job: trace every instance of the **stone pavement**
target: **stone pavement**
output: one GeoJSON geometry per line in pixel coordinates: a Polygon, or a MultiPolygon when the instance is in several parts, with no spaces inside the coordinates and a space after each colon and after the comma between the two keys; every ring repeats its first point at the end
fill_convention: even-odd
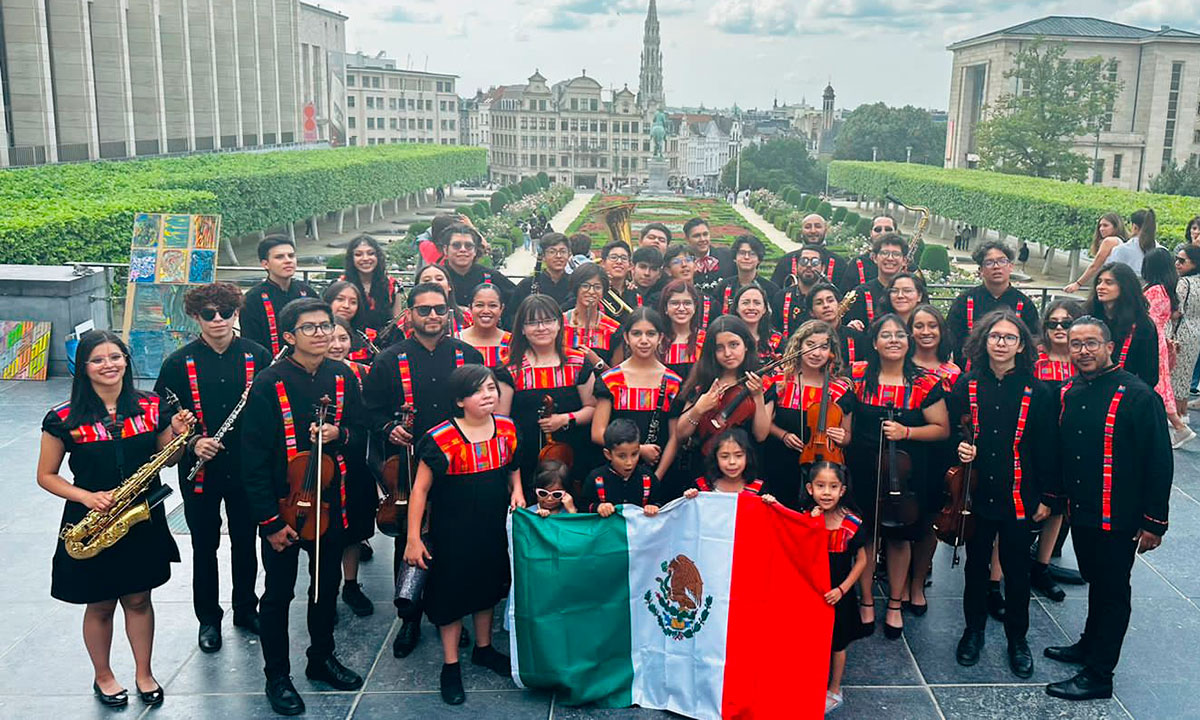
{"type": "MultiPolygon", "coordinates": [[[[557,213],[550,220],[550,226],[557,232],[564,232],[583,210],[596,193],[577,191],[573,198],[557,213]]],[[[527,277],[531,275],[535,266],[536,254],[518,246],[509,256],[502,267],[503,273],[511,278],[527,277]]]]}
{"type": "MultiPolygon", "coordinates": [[[[959,668],[953,657],[961,627],[962,568],[950,569],[948,548],[939,548],[926,617],[907,617],[904,639],[887,642],[880,632],[851,646],[846,681],[846,706],[835,715],[842,718],[889,718],[893,720],[1008,718],[1200,718],[1195,692],[1200,685],[1200,555],[1200,442],[1177,453],[1170,529],[1161,548],[1138,559],[1134,569],[1133,616],[1112,700],[1070,704],[1045,696],[1042,684],[1069,676],[1071,669],[1040,657],[1043,646],[1071,642],[1082,628],[1087,588],[1069,587],[1065,603],[1032,602],[1029,640],[1037,658],[1034,678],[1022,682],[1008,672],[1002,627],[989,622],[982,661],[973,668],[959,668]]],[[[7,411],[0,420],[0,490],[10,511],[0,516],[0,564],[7,580],[0,585],[0,718],[70,717],[74,720],[111,716],[91,695],[91,670],[80,636],[82,608],[60,603],[49,597],[50,563],[63,502],[37,487],[34,476],[42,415],[69,395],[68,379],[45,382],[0,382],[0,402],[7,411]]],[[[376,602],[376,614],[360,619],[339,602],[338,653],[345,664],[367,677],[363,690],[353,693],[320,691],[303,677],[305,637],[302,603],[294,603],[291,617],[293,672],[311,718],[669,718],[668,714],[642,710],[590,710],[558,706],[550,694],[519,691],[509,681],[464,663],[467,704],[454,708],[443,705],[437,693],[440,658],[435,629],[426,623],[421,644],[411,657],[397,661],[389,650],[398,625],[390,604],[392,541],[379,535],[372,541],[377,556],[360,571],[366,594],[376,602]]],[[[184,563],[173,566],[173,579],[153,594],[158,624],[153,667],[167,694],[164,706],[150,713],[132,696],[125,718],[274,718],[263,694],[262,658],[256,639],[224,623],[224,649],[209,656],[198,651],[190,599],[191,553],[188,535],[178,535],[184,563]]],[[[132,663],[119,612],[112,656],[118,680],[132,687],[132,663]]],[[[763,632],[770,634],[781,623],[804,623],[781,607],[764,611],[763,632]]],[[[227,555],[222,553],[222,580],[229,579],[227,555]]],[[[507,635],[500,631],[496,644],[507,647],[507,635]]],[[[167,501],[171,509],[181,502],[176,494],[167,501]]],[[[164,474],[174,484],[174,470],[164,474]]]]}

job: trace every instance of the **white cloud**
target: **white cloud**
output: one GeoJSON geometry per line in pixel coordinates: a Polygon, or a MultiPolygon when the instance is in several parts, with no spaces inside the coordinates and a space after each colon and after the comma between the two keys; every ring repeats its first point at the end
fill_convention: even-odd
{"type": "Polygon", "coordinates": [[[797,9],[789,0],[719,0],[710,10],[707,17],[709,25],[730,34],[773,35],[786,35],[796,33],[797,9]]]}
{"type": "Polygon", "coordinates": [[[1114,16],[1115,21],[1155,30],[1159,24],[1167,24],[1190,30],[1195,31],[1196,17],[1198,8],[1195,0],[1140,0],[1120,10],[1114,16]]]}

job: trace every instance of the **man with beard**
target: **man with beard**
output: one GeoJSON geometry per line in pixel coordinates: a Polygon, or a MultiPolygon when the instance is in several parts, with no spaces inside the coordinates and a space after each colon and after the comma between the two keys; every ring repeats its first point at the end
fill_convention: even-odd
{"type": "Polygon", "coordinates": [[[897,234],[884,234],[873,241],[870,255],[872,267],[875,267],[877,276],[868,282],[859,285],[854,289],[855,298],[844,318],[845,323],[861,331],[865,331],[877,315],[881,315],[886,311],[883,306],[888,301],[888,289],[893,279],[904,267],[907,246],[903,238],[897,234]]]}
{"type": "MultiPolygon", "coordinates": [[[[449,374],[466,363],[483,363],[483,356],[469,344],[445,334],[448,309],[446,293],[441,286],[425,282],[412,288],[407,299],[408,322],[413,331],[411,336],[377,355],[364,383],[364,394],[370,427],[385,438],[386,455],[390,456],[408,452],[417,438],[421,437],[431,428],[451,418],[453,414],[453,399],[447,389],[449,374]],[[412,427],[407,429],[400,420],[407,410],[412,412],[412,427]]],[[[405,657],[412,652],[420,638],[420,606],[401,618],[403,622],[393,644],[393,656],[405,657]]],[[[506,385],[501,385],[497,411],[507,415],[513,391],[506,385]]],[[[396,537],[394,570],[398,571],[403,552],[405,537],[396,537]]]]}
{"type": "Polygon", "coordinates": [[[1040,331],[1040,320],[1037,307],[1033,300],[1013,286],[1010,279],[1014,254],[1008,246],[998,241],[988,241],[977,247],[972,256],[979,267],[978,272],[982,281],[980,285],[963,291],[954,300],[947,315],[947,325],[952,335],[951,339],[954,354],[960,365],[966,363],[962,356],[962,347],[976,321],[991,311],[1000,307],[1007,306],[1017,314],[1036,337],[1040,331]]]}
{"type": "MultiPolygon", "coordinates": [[[[864,283],[868,282],[878,276],[878,268],[872,256],[873,251],[869,250],[851,260],[837,282],[840,291],[844,293],[864,283]]],[[[868,238],[872,243],[884,235],[898,233],[895,220],[889,215],[881,215],[873,218],[868,238]]]]}
{"type": "MultiPolygon", "coordinates": [[[[845,261],[832,253],[824,246],[828,226],[824,216],[814,213],[806,216],[802,222],[802,242],[807,246],[817,246],[822,251],[822,261],[821,274],[828,282],[834,282],[844,274],[845,261]]],[[[793,278],[799,275],[798,259],[804,248],[787,253],[779,260],[771,276],[771,281],[781,288],[787,288],[794,282],[793,278]]]]}
{"type": "Polygon", "coordinates": [[[1069,504],[1074,548],[1082,575],[1088,583],[1088,613],[1082,637],[1073,645],[1045,648],[1046,658],[1083,667],[1073,678],[1047,685],[1047,694],[1070,701],[1112,697],[1112,679],[1131,614],[1131,570],[1136,554],[1155,550],[1168,526],[1168,510],[1174,467],[1169,433],[1163,402],[1149,385],[1112,362],[1113,342],[1111,332],[1102,320],[1087,315],[1074,321],[1069,331],[1069,353],[1078,374],[1062,389],[1060,419],[1062,490],[1069,504]]]}
{"type": "Polygon", "coordinates": [[[797,283],[786,289],[776,293],[772,300],[772,315],[777,329],[787,338],[807,319],[807,315],[805,299],[814,286],[826,280],[820,271],[825,262],[822,247],[815,245],[805,245],[795,257],[797,283]]]}
{"type": "Polygon", "coordinates": [[[438,237],[438,242],[445,255],[445,268],[457,302],[468,302],[475,287],[482,283],[492,283],[497,287],[505,304],[509,303],[515,287],[511,281],[501,273],[485,267],[477,261],[483,252],[482,238],[475,229],[464,223],[456,223],[447,227],[438,237]]]}
{"type": "Polygon", "coordinates": [[[708,223],[700,217],[694,217],[686,222],[683,227],[683,232],[696,264],[694,280],[695,287],[702,295],[713,296],[713,292],[721,280],[734,276],[736,271],[731,251],[725,247],[713,247],[708,223]]]}

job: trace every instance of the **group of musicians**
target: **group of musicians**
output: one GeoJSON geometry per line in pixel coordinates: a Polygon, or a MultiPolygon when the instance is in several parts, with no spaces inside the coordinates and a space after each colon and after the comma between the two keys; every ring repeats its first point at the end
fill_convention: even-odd
{"type": "MultiPolygon", "coordinates": [[[[907,242],[888,215],[873,219],[870,252],[843,259],[824,246],[825,219],[813,214],[804,220],[804,247],[782,257],[768,281],[759,279],[764,247],[755,236],[738,237],[730,249],[713,244],[704,219],[687,221],[680,244],[662,224],[647,225],[633,248],[616,240],[568,273],[571,240],[555,232],[542,236],[536,274],[515,286],[483,265],[480,234],[454,217],[439,217],[434,240],[445,262],[424,267],[407,293],[385,273],[383,249],[367,235],[349,244],[343,278],[321,294],[296,278],[296,248],[286,236],[269,236],[258,248],[266,279],[243,294],[226,282],[192,288],[185,304],[201,335],[164,361],[153,394],[135,389],[128,347],[111,332],[90,332],[80,340],[71,398],[45,416],[37,480],[65,501],[63,528],[115,508],[122,481],[185,433],[188,441],[164,462],[176,462],[193,549],[193,598],[200,650],[216,653],[222,645],[217,554],[224,510],[231,550],[233,623],[261,639],[268,700],[280,715],[305,711],[290,675],[288,615],[302,551],[309,555],[307,678],[340,690],[359,688],[363,678],[336,659],[333,634],[339,593],[357,616],[375,610],[357,582],[358,562],[368,559],[380,495],[406,499],[420,468],[433,467],[431,502],[480,504],[487,486],[454,477],[490,471],[511,489],[513,505],[530,504],[547,445],[571,447],[565,495],[593,495],[607,428],[623,418],[638,430],[636,461],[651,469],[657,499],[678,498],[708,472],[704,455],[717,433],[738,426],[758,442],[759,489],[793,510],[812,507],[804,489],[804,467],[818,459],[846,465],[853,508],[868,539],[868,566],[858,582],[860,637],[875,630],[875,559],[886,560],[884,636],[901,638],[905,614],[923,616],[931,562],[939,538],[965,551],[964,631],[955,656],[964,667],[979,662],[988,614],[1004,622],[1011,670],[1029,678],[1034,660],[1026,640],[1030,588],[1062,601],[1048,562],[1068,527],[1090,601],[1086,629],[1076,644],[1044,649],[1046,657],[1082,668],[1046,690],[1067,700],[1108,697],[1130,613],[1130,574],[1135,553],[1155,548],[1165,531],[1173,465],[1164,409],[1149,382],[1124,367],[1136,348],[1072,300],[1055,301],[1042,311],[1009,281],[1013,252],[1002,243],[984,243],[975,253],[982,284],[959,295],[946,317],[931,303],[907,242]],[[480,442],[464,429],[482,395],[497,416],[493,440],[480,442]],[[462,366],[490,367],[463,393],[462,366]],[[255,595],[258,554],[266,575],[264,595],[255,595]],[[73,483],[58,475],[68,454],[73,483]]],[[[129,697],[108,666],[115,606],[121,603],[137,667],[136,688],[144,703],[161,704],[164,695],[150,668],[154,618],[149,592],[167,581],[179,556],[159,505],[109,549],[80,560],[57,546],[51,595],[85,605],[84,638],[95,669],[94,693],[105,705],[125,705],[129,697]]],[[[396,568],[446,552],[441,578],[402,617],[392,654],[407,657],[420,641],[422,613],[443,628],[475,612],[473,663],[507,675],[508,659],[490,647],[490,610],[498,579],[447,578],[464,548],[443,531],[443,545],[423,546],[421,515],[396,534],[396,568]]],[[[463,702],[457,651],[448,650],[442,688],[447,703],[463,702]]],[[[472,643],[464,631],[453,645],[472,643]]]]}

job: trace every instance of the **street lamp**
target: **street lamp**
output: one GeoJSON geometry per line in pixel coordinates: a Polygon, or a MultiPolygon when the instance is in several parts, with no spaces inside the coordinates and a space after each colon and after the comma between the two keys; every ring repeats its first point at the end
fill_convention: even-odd
{"type": "Polygon", "coordinates": [[[906,163],[911,163],[912,146],[908,145],[906,148],[906,163]]]}
{"type": "Polygon", "coordinates": [[[877,160],[877,153],[878,149],[877,146],[873,146],[872,149],[872,162],[876,162],[877,160]]]}

